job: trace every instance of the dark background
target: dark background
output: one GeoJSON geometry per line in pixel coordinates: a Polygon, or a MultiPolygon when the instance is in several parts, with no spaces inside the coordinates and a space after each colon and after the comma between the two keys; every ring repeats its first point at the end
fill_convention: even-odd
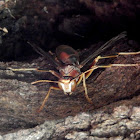
{"type": "MultiPolygon", "coordinates": [[[[118,0],[115,1],[111,0],[42,0],[21,0],[15,2],[12,0],[5,4],[0,7],[0,28],[6,27],[8,31],[7,35],[0,31],[1,38],[0,51],[0,60],[4,60],[8,61],[15,60],[27,60],[32,58],[32,54],[36,54],[32,49],[26,42],[29,41],[34,43],[42,48],[46,51],[50,50],[54,52],[55,48],[59,45],[64,44],[69,45],[76,49],[88,48],[93,44],[100,42],[104,42],[123,31],[128,31],[128,39],[139,42],[140,22],[140,4],[139,0],[122,0],[124,1],[118,0]]],[[[140,49],[137,47],[136,51],[140,49]]],[[[95,44],[95,49],[97,47],[95,44]]]]}

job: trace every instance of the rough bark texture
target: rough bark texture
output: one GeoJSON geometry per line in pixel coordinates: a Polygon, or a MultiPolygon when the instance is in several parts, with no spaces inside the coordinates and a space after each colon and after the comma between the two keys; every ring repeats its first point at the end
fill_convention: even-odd
{"type": "MultiPolygon", "coordinates": [[[[139,51],[139,37],[134,34],[139,31],[139,22],[137,19],[139,16],[139,1],[123,0],[115,0],[117,1],[106,0],[102,1],[98,0],[38,0],[9,0],[7,3],[0,1],[0,75],[0,140],[47,140],[45,139],[58,140],[64,139],[71,140],[136,140],[140,139],[140,66],[125,68],[127,67],[117,67],[107,68],[103,70],[97,70],[86,80],[89,96],[92,100],[93,104],[88,103],[84,95],[84,89],[81,83],[71,96],[64,95],[62,91],[52,91],[48,100],[42,112],[38,113],[37,112],[51,84],[47,83],[32,85],[31,82],[41,79],[57,80],[54,76],[48,73],[42,73],[30,71],[24,72],[14,72],[8,69],[8,67],[15,68],[33,68],[40,67],[46,69],[55,69],[48,60],[33,55],[33,51],[27,41],[33,42],[46,50],[52,50],[52,53],[58,44],[64,44],[71,45],[79,52],[81,62],[103,44],[107,40],[124,30],[128,30],[128,38],[120,41],[107,51],[104,52],[100,55],[110,55],[125,51],[139,51]],[[7,60],[16,60],[12,61],[7,62],[7,60]],[[25,61],[16,61],[21,59],[25,61]]],[[[140,55],[131,55],[129,56],[119,56],[118,58],[100,61],[98,65],[105,64],[115,63],[122,64],[131,63],[140,64],[140,55]]],[[[81,71],[87,70],[91,64],[90,61],[81,71]]]]}
{"type": "Polygon", "coordinates": [[[122,105],[115,108],[114,109],[112,113],[106,113],[102,111],[98,111],[93,113],[81,113],[77,115],[74,117],[67,117],[67,118],[55,121],[47,121],[41,125],[36,126],[35,128],[23,130],[19,130],[18,132],[5,135],[0,137],[0,140],[47,140],[45,139],[59,140],[63,139],[68,140],[116,140],[136,140],[140,139],[140,116],[140,109],[139,107],[135,107],[122,105]]]}
{"type": "MultiPolygon", "coordinates": [[[[29,128],[36,127],[28,130],[21,130],[14,134],[4,135],[7,139],[16,135],[18,140],[19,136],[24,139],[29,136],[38,138],[37,134],[39,133],[39,139],[48,138],[59,139],[74,137],[72,138],[79,137],[76,139],[82,139],[82,137],[93,138],[91,137],[103,138],[107,138],[114,137],[122,139],[126,137],[126,138],[130,138],[132,133],[133,137],[138,137],[139,133],[138,129],[139,125],[137,124],[139,120],[140,90],[140,66],[137,67],[116,67],[108,68],[103,71],[100,71],[101,74],[95,79],[98,74],[96,71],[87,81],[88,93],[93,102],[93,105],[89,104],[86,99],[84,95],[84,89],[81,83],[74,93],[70,96],[64,95],[62,91],[52,91],[48,101],[45,106],[41,113],[37,113],[37,110],[41,104],[50,86],[51,85],[47,83],[43,84],[31,85],[31,81],[32,82],[39,79],[45,79],[56,80],[54,77],[47,73],[46,74],[35,72],[13,72],[9,70],[0,70],[0,74],[1,78],[0,83],[0,96],[1,94],[0,103],[0,121],[1,119],[0,128],[1,134],[3,134],[16,131],[23,128],[29,128]],[[73,117],[64,118],[68,116],[73,116],[81,112],[91,112],[86,114],[90,118],[89,120],[83,115],[74,116],[81,122],[82,121],[81,117],[83,116],[87,124],[80,127],[83,128],[78,128],[79,126],[72,121],[74,121],[73,117]],[[43,125],[35,127],[35,126],[41,124],[46,120],[50,120],[43,125]],[[119,117],[126,112],[127,112],[126,116],[122,119],[119,117]],[[114,114],[120,115],[118,118],[111,116],[114,114]],[[125,122],[129,123],[124,126],[120,124],[125,122]],[[56,124],[57,123],[61,126],[56,129],[56,124]],[[134,121],[132,118],[133,112],[137,114],[134,114],[134,121]],[[30,135],[23,136],[24,132],[30,135]],[[70,122],[66,124],[65,120],[69,120],[70,122]],[[121,125],[124,131],[120,130],[121,125]],[[98,118],[96,123],[95,116],[98,118]],[[105,118],[101,118],[102,114],[105,118]],[[135,115],[137,115],[136,121],[135,119],[135,115]],[[45,131],[49,128],[49,132],[45,131]],[[46,123],[48,124],[46,128],[46,123]],[[132,126],[133,123],[134,129],[132,126]],[[105,119],[105,123],[103,120],[105,119]],[[58,122],[62,122],[59,124],[58,122]],[[33,133],[35,130],[35,134],[33,133]]],[[[40,58],[39,58],[30,62],[1,62],[1,68],[9,68],[7,67],[17,68],[21,67],[24,68],[37,67],[45,62],[40,58]]],[[[140,55],[132,55],[130,56],[121,56],[115,59],[112,63],[139,63],[140,59],[140,55]]],[[[127,46],[126,44],[120,43],[116,45],[112,51],[124,45],[127,46]]],[[[44,67],[51,70],[51,68],[46,59],[45,63],[48,64],[44,67]]],[[[83,57],[90,53],[92,47],[88,49],[86,54],[82,55],[83,57]]]]}

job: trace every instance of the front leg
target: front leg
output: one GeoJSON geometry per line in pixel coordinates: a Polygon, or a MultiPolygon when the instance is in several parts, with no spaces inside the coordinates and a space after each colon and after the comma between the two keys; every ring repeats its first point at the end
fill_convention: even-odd
{"type": "Polygon", "coordinates": [[[46,95],[42,103],[42,104],[37,112],[39,113],[44,107],[44,106],[48,99],[51,91],[52,89],[56,90],[60,90],[60,88],[51,86],[49,89],[49,90],[46,95]]]}
{"type": "Polygon", "coordinates": [[[83,80],[83,86],[85,90],[85,96],[88,102],[92,104],[93,103],[89,97],[88,95],[86,83],[85,73],[82,74],[83,80]]]}
{"type": "MultiPolygon", "coordinates": [[[[45,104],[48,99],[49,96],[52,89],[58,90],[62,90],[58,87],[51,86],[49,89],[49,90],[41,106],[37,112],[40,112],[43,108],[45,104]]],[[[41,83],[46,82],[59,83],[58,81],[54,81],[46,80],[39,80],[31,83],[32,84],[41,83]]]]}

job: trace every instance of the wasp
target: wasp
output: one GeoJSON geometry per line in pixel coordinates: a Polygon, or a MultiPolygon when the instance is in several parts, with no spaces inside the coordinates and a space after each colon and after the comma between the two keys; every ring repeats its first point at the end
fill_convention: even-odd
{"type": "Polygon", "coordinates": [[[92,74],[95,69],[101,68],[105,68],[117,66],[123,66],[127,67],[132,66],[137,66],[140,64],[117,64],[101,65],[97,65],[97,63],[100,59],[104,59],[117,57],[121,55],[133,55],[140,54],[140,52],[121,52],[111,56],[100,56],[99,54],[105,50],[112,46],[118,41],[126,37],[127,35],[127,33],[125,31],[114,37],[108,41],[98,49],[92,54],[86,58],[86,59],[81,62],[79,61],[79,57],[78,52],[71,47],[66,45],[61,45],[56,48],[56,60],[53,59],[51,55],[43,50],[39,47],[35,45],[32,45],[29,41],[28,43],[32,46],[35,51],[44,57],[51,61],[51,62],[56,69],[57,67],[58,72],[57,72],[53,70],[42,70],[37,68],[21,69],[12,69],[11,67],[11,70],[16,71],[33,70],[41,72],[48,72],[58,78],[58,81],[44,80],[39,80],[31,83],[33,84],[42,83],[42,82],[53,83],[57,83],[58,86],[51,86],[48,91],[45,97],[43,102],[38,111],[39,112],[42,110],[45,104],[49,97],[51,90],[61,90],[67,95],[71,95],[79,84],[80,84],[82,80],[83,84],[83,85],[85,92],[85,96],[88,102],[91,103],[92,103],[92,101],[89,97],[88,95],[86,83],[86,79],[92,74]],[[91,59],[94,59],[90,68],[87,70],[83,72],[81,72],[81,68],[85,66],[91,59]]]}

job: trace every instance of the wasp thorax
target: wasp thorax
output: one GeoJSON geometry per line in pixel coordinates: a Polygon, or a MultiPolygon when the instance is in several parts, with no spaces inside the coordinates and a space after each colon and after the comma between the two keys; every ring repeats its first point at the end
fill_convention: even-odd
{"type": "Polygon", "coordinates": [[[64,91],[64,94],[69,94],[70,96],[75,89],[76,85],[76,81],[75,80],[65,79],[60,79],[58,85],[60,89],[64,91]]]}

